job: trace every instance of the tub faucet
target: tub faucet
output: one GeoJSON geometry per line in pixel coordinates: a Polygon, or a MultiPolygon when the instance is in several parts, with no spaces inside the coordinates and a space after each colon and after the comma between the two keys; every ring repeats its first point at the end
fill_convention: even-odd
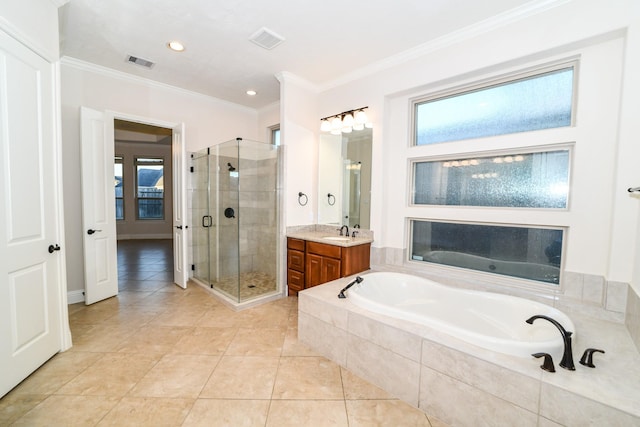
{"type": "Polygon", "coordinates": [[[343,236],[343,228],[344,230],[346,227],[346,234],[344,234],[345,236],[349,236],[349,227],[347,225],[343,225],[340,229],[340,236],[343,236]]]}
{"type": "Polygon", "coordinates": [[[560,323],[553,319],[547,316],[541,315],[535,315],[530,318],[526,320],[526,323],[533,324],[533,321],[539,318],[544,319],[550,322],[557,327],[561,334],[564,342],[564,351],[562,359],[559,365],[563,368],[569,370],[575,370],[575,366],[573,360],[572,347],[571,336],[573,332],[567,331],[564,328],[560,323]]]}
{"type": "Polygon", "coordinates": [[[342,289],[338,295],[338,297],[342,299],[346,298],[346,295],[343,293],[347,290],[352,286],[357,283],[360,283],[365,279],[361,278],[363,277],[357,276],[355,280],[351,282],[346,286],[342,289]]]}

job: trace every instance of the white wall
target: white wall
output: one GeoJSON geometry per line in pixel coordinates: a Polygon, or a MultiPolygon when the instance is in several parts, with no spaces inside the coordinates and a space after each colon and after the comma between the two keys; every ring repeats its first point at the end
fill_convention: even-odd
{"type": "MultiPolygon", "coordinates": [[[[9,34],[21,40],[40,55],[52,62],[57,61],[59,57],[58,10],[58,5],[53,0],[0,0],[0,26],[9,34]]],[[[61,5],[67,1],[60,0],[56,2],[61,5]]]]}
{"type": "Polygon", "coordinates": [[[317,220],[318,180],[318,167],[319,119],[316,103],[316,94],[309,84],[287,73],[279,76],[281,88],[281,144],[284,150],[284,184],[285,226],[314,224],[317,220]],[[307,194],[308,202],[305,206],[301,206],[298,201],[298,192],[307,194]]]}
{"type": "MultiPolygon", "coordinates": [[[[504,214],[504,221],[541,222],[570,226],[567,270],[604,276],[608,280],[630,282],[636,256],[636,232],[640,201],[626,194],[626,187],[640,185],[640,178],[635,159],[640,158],[637,140],[640,111],[637,94],[640,75],[639,5],[631,0],[613,0],[605,4],[597,0],[585,0],[578,2],[566,2],[536,15],[517,17],[491,29],[457,34],[455,39],[439,40],[437,44],[426,45],[395,65],[369,74],[361,73],[360,78],[327,88],[313,98],[319,105],[317,118],[365,105],[374,122],[372,188],[372,228],[375,234],[374,246],[401,249],[407,246],[405,218],[412,215],[430,215],[427,208],[408,208],[407,157],[487,148],[481,141],[475,146],[449,144],[423,149],[409,149],[409,98],[436,90],[557,58],[580,54],[584,65],[580,72],[580,89],[576,128],[566,131],[566,141],[577,141],[572,179],[574,187],[570,212],[562,214],[523,215],[520,219],[504,214]]],[[[476,210],[460,216],[472,216],[477,220],[497,220],[502,216],[476,210]]],[[[494,139],[492,147],[509,146],[509,141],[494,139]]],[[[638,277],[633,286],[639,292],[638,277]]]]}
{"type": "Polygon", "coordinates": [[[185,123],[186,152],[191,152],[239,137],[258,140],[257,111],[228,102],[136,78],[73,60],[63,59],[61,67],[63,159],[64,171],[64,191],[67,255],[68,291],[84,289],[81,217],[80,148],[80,130],[79,115],[80,105],[101,111],[113,111],[117,113],[175,124],[185,123]]]}

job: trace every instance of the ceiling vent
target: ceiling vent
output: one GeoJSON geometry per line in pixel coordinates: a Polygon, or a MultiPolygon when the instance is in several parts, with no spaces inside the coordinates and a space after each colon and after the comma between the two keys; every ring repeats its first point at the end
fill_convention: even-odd
{"type": "Polygon", "coordinates": [[[270,50],[282,43],[285,39],[267,28],[263,27],[252,35],[249,40],[253,42],[259,46],[265,49],[270,50]]]}
{"type": "Polygon", "coordinates": [[[150,69],[156,64],[152,62],[141,58],[130,55],[129,54],[126,58],[126,62],[131,63],[150,69]]]}

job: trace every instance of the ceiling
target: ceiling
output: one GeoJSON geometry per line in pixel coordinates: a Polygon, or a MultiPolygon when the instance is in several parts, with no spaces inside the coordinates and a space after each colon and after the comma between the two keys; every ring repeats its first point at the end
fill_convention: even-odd
{"type": "Polygon", "coordinates": [[[331,86],[332,82],[354,73],[363,73],[436,39],[473,26],[481,26],[510,13],[521,13],[533,4],[549,3],[549,0],[328,0],[318,1],[284,0],[72,0],[60,8],[60,39],[62,55],[254,108],[261,108],[279,100],[279,84],[275,75],[281,72],[289,72],[320,88],[331,86]],[[248,39],[261,28],[267,28],[286,40],[271,50],[263,49],[248,39]],[[125,61],[128,54],[156,63],[151,70],[125,61]],[[171,40],[179,40],[187,47],[181,54],[170,50],[165,45],[171,40]],[[249,88],[258,93],[252,97],[245,94],[249,88]]]}

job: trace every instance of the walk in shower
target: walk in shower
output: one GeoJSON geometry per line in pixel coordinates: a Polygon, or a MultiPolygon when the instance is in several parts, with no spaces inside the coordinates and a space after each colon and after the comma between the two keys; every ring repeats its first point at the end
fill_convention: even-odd
{"type": "Polygon", "coordinates": [[[279,146],[238,138],[192,154],[192,209],[193,277],[235,306],[251,305],[254,301],[280,294],[278,277],[279,193],[278,188],[279,146]]]}

